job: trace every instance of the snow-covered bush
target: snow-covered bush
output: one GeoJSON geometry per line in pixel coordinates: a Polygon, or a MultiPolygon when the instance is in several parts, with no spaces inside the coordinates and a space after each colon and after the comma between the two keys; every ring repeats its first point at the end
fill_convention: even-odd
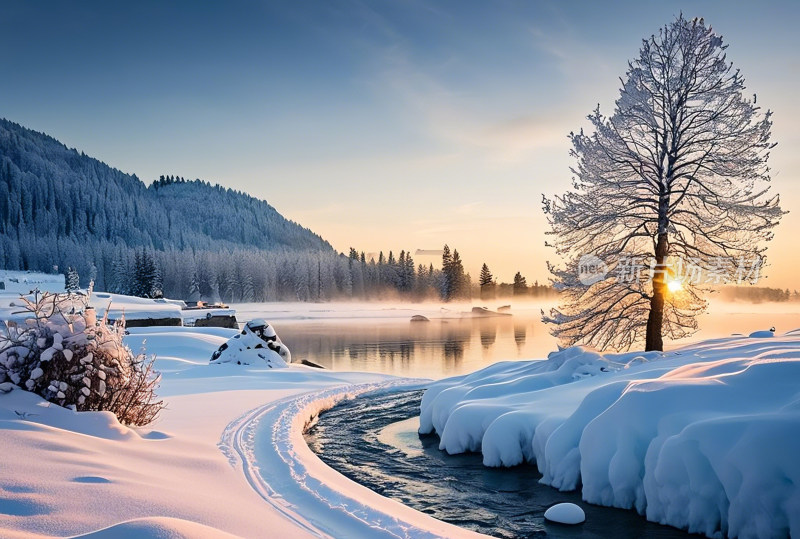
{"type": "Polygon", "coordinates": [[[111,411],[124,424],[139,426],[152,422],[163,407],[163,401],[157,400],[155,393],[160,377],[153,369],[153,360],[142,354],[134,354],[123,342],[124,320],[110,325],[105,317],[98,325],[94,309],[88,306],[88,296],[72,294],[36,293],[29,297],[21,297],[22,314],[28,315],[22,324],[8,323],[7,335],[0,335],[0,383],[9,381],[20,387],[36,393],[53,403],[80,411],[111,411]]]}

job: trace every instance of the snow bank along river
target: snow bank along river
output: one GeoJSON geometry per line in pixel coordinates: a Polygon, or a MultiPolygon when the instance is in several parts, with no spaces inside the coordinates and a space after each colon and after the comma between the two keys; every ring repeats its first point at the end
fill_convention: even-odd
{"type": "Polygon", "coordinates": [[[451,453],[480,451],[486,466],[511,466],[534,461],[543,476],[542,482],[562,490],[580,489],[584,501],[639,511],[649,519],[713,537],[800,537],[800,331],[794,331],[778,337],[764,331],[752,334],[758,338],[736,337],[704,342],[670,352],[604,354],[576,347],[552,354],[547,361],[502,362],[468,375],[437,381],[425,393],[421,403],[420,433],[437,432],[440,437],[439,448],[451,453]]]}
{"type": "Polygon", "coordinates": [[[619,539],[647,537],[658,538],[689,537],[685,532],[651,523],[632,512],[589,505],[582,502],[578,492],[563,493],[537,482],[542,477],[534,465],[524,464],[511,468],[487,468],[482,464],[480,455],[470,454],[450,456],[438,449],[438,436],[419,436],[417,432],[421,390],[363,395],[340,403],[319,415],[319,419],[304,437],[310,447],[325,463],[349,478],[379,493],[434,517],[478,532],[502,538],[547,536],[552,537],[614,538],[619,539]],[[587,513],[587,523],[575,528],[545,522],[544,511],[553,504],[566,501],[580,504],[587,513]]]}

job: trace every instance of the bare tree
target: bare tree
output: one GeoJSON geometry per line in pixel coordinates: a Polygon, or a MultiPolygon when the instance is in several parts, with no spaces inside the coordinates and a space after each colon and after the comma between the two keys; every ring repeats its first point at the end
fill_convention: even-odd
{"type": "Polygon", "coordinates": [[[762,113],[754,96],[744,97],[744,79],[727,59],[722,39],[701,19],[687,20],[682,15],[643,42],[638,58],[630,63],[612,116],[602,116],[598,106],[588,118],[595,130],[591,135],[570,133],[576,165],[573,169],[573,188],[563,195],[543,200],[556,253],[566,262],[562,267],[549,266],[555,286],[562,290],[563,304],[543,318],[554,325],[552,333],[568,345],[583,343],[605,348],[627,349],[644,339],[646,350],[663,350],[662,334],[674,339],[689,335],[697,329],[696,316],[707,306],[701,295],[715,282],[756,278],[768,240],[782,215],[778,196],[769,194],[770,170],[767,163],[771,147],[771,112],[762,113]],[[704,278],[685,279],[685,268],[699,269],[704,278]]]}

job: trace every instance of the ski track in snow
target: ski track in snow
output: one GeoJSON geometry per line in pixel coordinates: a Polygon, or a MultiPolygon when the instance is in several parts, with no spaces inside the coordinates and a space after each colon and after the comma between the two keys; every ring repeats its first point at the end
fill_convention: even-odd
{"type": "Polygon", "coordinates": [[[381,496],[354,482],[325,465],[307,446],[302,432],[323,411],[342,401],[365,393],[414,389],[423,386],[419,380],[396,381],[341,386],[282,399],[251,410],[230,423],[223,432],[218,446],[232,466],[240,468],[249,485],[269,504],[302,529],[318,537],[371,537],[412,538],[467,536],[479,537],[480,535],[455,527],[381,496]]]}

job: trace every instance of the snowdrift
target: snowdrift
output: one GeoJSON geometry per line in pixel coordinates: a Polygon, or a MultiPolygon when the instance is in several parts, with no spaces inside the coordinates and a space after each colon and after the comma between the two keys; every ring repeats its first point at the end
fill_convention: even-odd
{"type": "Polygon", "coordinates": [[[486,466],[513,466],[524,461],[535,462],[543,475],[542,482],[562,490],[582,489],[583,499],[590,503],[638,510],[650,520],[714,537],[767,537],[800,536],[800,363],[800,333],[794,332],[780,337],[720,339],[665,353],[602,354],[578,346],[551,354],[547,361],[501,362],[472,374],[434,383],[425,394],[421,406],[420,433],[439,433],[441,449],[451,453],[481,451],[486,466]]]}

